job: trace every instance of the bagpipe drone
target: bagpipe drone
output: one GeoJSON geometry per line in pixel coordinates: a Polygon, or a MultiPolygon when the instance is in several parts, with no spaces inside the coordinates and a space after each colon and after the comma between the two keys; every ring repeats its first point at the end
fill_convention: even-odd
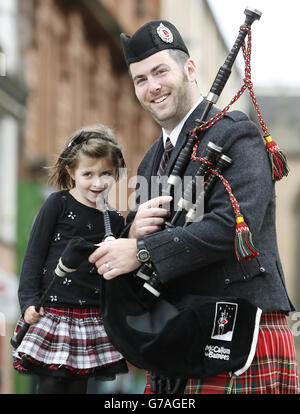
{"type": "MultiPolygon", "coordinates": [[[[162,285],[152,265],[146,262],[135,274],[122,275],[111,280],[102,279],[101,308],[105,328],[111,342],[128,361],[137,367],[151,372],[151,385],[154,393],[182,393],[187,378],[200,378],[211,377],[225,371],[240,375],[249,367],[254,356],[258,334],[261,310],[244,299],[233,297],[217,297],[186,294],[179,295],[168,292],[168,283],[162,285]]],[[[251,79],[250,61],[251,53],[251,25],[261,17],[261,12],[247,7],[244,12],[246,17],[232,49],[220,69],[206,98],[207,102],[198,126],[190,132],[186,145],[179,155],[163,193],[169,195],[181,181],[187,164],[191,159],[200,164],[195,176],[179,201],[177,211],[170,222],[165,223],[166,229],[175,227],[180,216],[185,213],[185,226],[189,226],[195,219],[198,213],[197,206],[203,199],[207,199],[217,180],[222,182],[229,196],[236,218],[236,229],[235,248],[237,260],[241,262],[250,258],[257,258],[258,252],[253,245],[251,234],[228,182],[222,175],[226,168],[230,168],[233,161],[227,155],[222,153],[222,148],[212,142],[208,143],[206,157],[196,157],[197,149],[201,135],[225,115],[231,105],[248,89],[256,109],[266,142],[266,148],[270,155],[273,177],[276,181],[288,174],[288,170],[285,157],[272,139],[262,118],[255,96],[251,79]],[[232,67],[241,47],[245,61],[245,76],[243,86],[226,108],[210,119],[206,120],[211,108],[217,101],[230,75],[232,67]],[[204,191],[192,202],[197,179],[204,176],[204,191]],[[244,41],[248,35],[248,45],[244,41]]],[[[74,238],[68,245],[62,255],[52,281],[64,272],[74,271],[81,261],[87,258],[97,247],[80,238],[74,238]]],[[[107,240],[113,238],[110,226],[109,211],[105,203],[103,211],[107,240]]],[[[13,346],[17,347],[29,326],[24,326],[11,342],[13,346]]]]}

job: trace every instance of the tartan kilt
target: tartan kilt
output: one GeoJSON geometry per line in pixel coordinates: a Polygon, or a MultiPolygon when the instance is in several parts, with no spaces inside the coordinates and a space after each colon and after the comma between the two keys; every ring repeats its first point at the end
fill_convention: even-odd
{"type": "MultiPolygon", "coordinates": [[[[13,350],[13,367],[22,374],[33,374],[63,376],[77,375],[84,376],[100,376],[113,377],[118,373],[124,373],[128,371],[126,363],[122,356],[113,346],[110,342],[105,331],[99,308],[65,308],[45,307],[43,316],[35,323],[31,324],[19,347],[13,350]]],[[[15,334],[19,331],[25,322],[21,316],[15,329],[15,334]]]]}
{"type": "MultiPolygon", "coordinates": [[[[255,356],[249,369],[239,376],[235,375],[231,376],[226,372],[211,378],[199,379],[190,379],[189,378],[183,394],[300,394],[298,368],[296,358],[296,352],[292,333],[287,323],[287,319],[284,313],[279,311],[262,314],[260,328],[255,356]]],[[[148,373],[145,394],[151,394],[148,373]]]]}

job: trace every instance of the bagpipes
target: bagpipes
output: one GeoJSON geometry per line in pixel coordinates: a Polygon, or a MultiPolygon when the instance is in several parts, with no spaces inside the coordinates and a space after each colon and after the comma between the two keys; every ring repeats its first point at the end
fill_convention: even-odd
{"type": "MultiPolygon", "coordinates": [[[[211,377],[223,372],[230,372],[239,375],[247,370],[255,354],[261,310],[245,300],[234,297],[209,297],[197,295],[169,293],[167,283],[163,285],[151,264],[147,263],[142,265],[135,275],[123,275],[104,283],[102,307],[104,325],[111,342],[133,365],[151,372],[150,380],[152,389],[156,393],[182,393],[188,378],[202,378],[211,377]]],[[[247,88],[257,111],[267,144],[266,148],[270,155],[273,177],[276,181],[288,174],[288,170],[285,157],[271,138],[259,111],[253,90],[250,67],[251,45],[251,26],[254,21],[260,19],[261,13],[248,7],[245,11],[246,18],[232,49],[218,73],[207,97],[207,103],[200,120],[200,126],[191,131],[186,144],[178,157],[163,194],[169,195],[180,184],[189,160],[200,161],[200,167],[178,204],[178,209],[171,221],[164,224],[167,229],[173,228],[181,215],[185,213],[185,227],[194,221],[198,213],[197,206],[201,199],[207,198],[217,180],[222,182],[229,196],[236,218],[236,228],[235,249],[237,260],[241,262],[250,258],[256,258],[258,253],[253,244],[251,234],[228,182],[222,174],[233,162],[228,156],[222,153],[222,149],[213,143],[208,143],[206,157],[197,157],[196,153],[201,134],[223,118],[229,108],[247,88]],[[230,75],[233,64],[241,47],[245,58],[245,74],[244,85],[227,107],[208,121],[206,119],[212,107],[217,101],[230,75]],[[206,176],[204,190],[198,197],[195,203],[191,203],[198,176],[206,176]],[[248,34],[248,46],[245,45],[245,39],[248,34]]]]}
{"type": "MultiPolygon", "coordinates": [[[[122,275],[111,280],[102,280],[101,310],[106,331],[111,342],[128,361],[137,367],[151,372],[151,385],[154,393],[179,393],[183,391],[187,378],[200,378],[211,377],[225,371],[240,375],[249,367],[254,356],[258,334],[261,310],[245,300],[234,297],[216,297],[168,292],[167,284],[162,285],[153,267],[146,262],[135,274],[122,275]]],[[[190,132],[186,145],[179,155],[164,192],[169,195],[178,184],[190,159],[200,162],[199,168],[178,204],[178,209],[171,221],[165,223],[166,228],[175,227],[180,216],[185,213],[185,227],[195,220],[198,213],[197,206],[203,199],[207,199],[216,181],[220,179],[228,193],[236,216],[236,231],[235,248],[237,260],[242,261],[259,255],[252,242],[251,234],[241,212],[239,205],[232,192],[229,184],[222,174],[233,162],[226,154],[222,154],[222,148],[211,142],[207,145],[207,153],[205,157],[197,157],[196,153],[199,142],[199,136],[223,117],[233,102],[248,88],[259,115],[267,143],[266,147],[270,154],[274,179],[278,180],[288,172],[285,158],[271,138],[260,115],[251,80],[250,62],[251,48],[251,24],[261,17],[261,13],[248,7],[245,11],[246,18],[233,47],[216,77],[207,98],[207,103],[200,120],[200,125],[190,132]],[[246,66],[244,84],[241,90],[225,109],[207,121],[206,120],[211,108],[217,101],[230,75],[233,64],[241,47],[243,49],[246,66]],[[205,175],[204,191],[192,202],[197,179],[205,175]],[[245,46],[245,39],[248,34],[248,47],[245,46]]],[[[78,264],[98,247],[77,237],[69,243],[61,257],[59,268],[66,272],[77,269],[74,260],[78,264]]],[[[103,210],[107,239],[113,237],[111,232],[108,208],[103,210]]],[[[18,337],[14,341],[15,346],[20,342],[18,337]]]]}
{"type": "MultiPolygon", "coordinates": [[[[180,183],[186,167],[189,160],[202,162],[192,181],[185,191],[177,206],[177,211],[171,221],[165,223],[166,228],[176,227],[177,220],[185,210],[185,226],[196,220],[198,207],[203,199],[207,197],[217,179],[222,182],[229,196],[236,218],[235,252],[238,260],[243,261],[259,255],[253,244],[251,233],[240,210],[238,202],[233,194],[229,184],[222,174],[222,171],[230,166],[232,162],[230,158],[222,153],[222,148],[218,147],[213,143],[208,143],[206,158],[196,156],[197,151],[200,141],[201,134],[211,127],[218,121],[223,118],[233,103],[248,89],[257,114],[263,133],[272,168],[272,176],[274,180],[279,180],[289,172],[285,155],[273,140],[262,117],[255,95],[251,78],[251,26],[255,20],[259,20],[262,13],[255,9],[246,8],[244,12],[246,16],[245,22],[240,28],[238,36],[229,54],[220,69],[206,98],[207,104],[198,122],[200,126],[190,131],[188,141],[178,157],[172,172],[169,177],[167,187],[163,188],[163,195],[170,195],[176,186],[180,183]],[[206,120],[209,112],[213,105],[217,102],[226,83],[229,78],[233,64],[242,47],[245,64],[245,73],[244,84],[227,106],[211,118],[206,120]],[[190,203],[196,188],[197,177],[204,176],[208,172],[208,179],[205,184],[205,188],[193,204],[190,203]],[[244,40],[248,34],[248,42],[247,47],[244,40]]],[[[156,274],[149,264],[144,264],[136,275],[147,281],[144,287],[159,297],[160,283],[156,274]]]]}

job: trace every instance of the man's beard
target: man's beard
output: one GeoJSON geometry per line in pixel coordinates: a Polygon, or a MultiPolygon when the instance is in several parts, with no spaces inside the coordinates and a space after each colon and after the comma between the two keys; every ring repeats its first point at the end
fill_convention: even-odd
{"type": "Polygon", "coordinates": [[[170,130],[170,131],[176,127],[189,111],[193,105],[191,97],[188,88],[187,89],[188,83],[188,79],[185,73],[183,72],[181,87],[177,89],[173,110],[169,109],[169,113],[163,117],[163,113],[160,117],[159,111],[157,114],[153,112],[148,109],[143,105],[144,109],[148,111],[151,115],[155,122],[163,128],[170,130]]]}

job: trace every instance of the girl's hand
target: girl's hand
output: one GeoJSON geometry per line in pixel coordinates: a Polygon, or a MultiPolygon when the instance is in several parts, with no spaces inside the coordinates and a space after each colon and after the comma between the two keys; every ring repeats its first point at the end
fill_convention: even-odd
{"type": "Polygon", "coordinates": [[[24,319],[26,323],[31,324],[35,323],[39,320],[40,316],[43,316],[44,314],[44,309],[45,308],[41,307],[39,312],[36,312],[35,307],[34,305],[30,305],[25,311],[24,315],[24,319]]]}

